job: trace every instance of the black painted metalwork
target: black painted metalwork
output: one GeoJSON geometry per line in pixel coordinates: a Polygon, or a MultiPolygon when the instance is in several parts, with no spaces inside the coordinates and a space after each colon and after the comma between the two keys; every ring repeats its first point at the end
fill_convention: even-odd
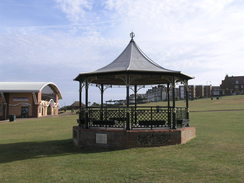
{"type": "Polygon", "coordinates": [[[126,130],[130,130],[130,114],[128,110],[129,108],[130,103],[129,100],[129,85],[127,85],[126,88],[126,105],[127,109],[126,114],[126,120],[127,118],[126,123],[126,130]]]}
{"type": "MultiPolygon", "coordinates": [[[[80,110],[80,114],[79,123],[81,123],[83,128],[96,127],[112,127],[123,128],[127,130],[135,128],[171,128],[176,129],[177,125],[182,126],[186,126],[189,120],[188,106],[189,108],[188,99],[188,93],[187,91],[186,104],[186,108],[182,109],[176,108],[175,101],[175,82],[184,82],[194,78],[183,74],[179,71],[177,71],[166,69],[160,66],[147,57],[139,48],[132,38],[124,51],[112,62],[106,66],[92,72],[84,73],[79,74],[74,80],[79,81],[85,85],[85,108],[80,110]],[[167,84],[167,97],[168,103],[167,107],[137,107],[137,98],[136,98],[139,86],[148,85],[152,84],[167,84]],[[103,101],[103,93],[106,88],[106,85],[122,85],[126,86],[126,107],[122,108],[104,108],[103,101]],[[101,105],[98,109],[90,108],[88,105],[88,84],[96,84],[101,90],[101,105]],[[130,106],[129,95],[129,89],[134,86],[135,100],[134,108],[130,106]],[[171,83],[172,87],[172,107],[170,100],[170,91],[169,87],[171,83]]],[[[80,103],[81,101],[81,89],[80,91],[80,103]]]]}
{"type": "Polygon", "coordinates": [[[168,113],[168,125],[171,129],[171,123],[172,125],[171,121],[172,117],[171,119],[170,106],[170,89],[169,88],[170,84],[168,82],[167,85],[167,99],[168,113]]]}
{"type": "Polygon", "coordinates": [[[187,80],[185,86],[186,100],[186,108],[188,109],[187,112],[187,118],[189,121],[189,91],[188,82],[187,80]]]}
{"type": "MultiPolygon", "coordinates": [[[[111,108],[105,107],[102,112],[100,107],[88,107],[88,117],[89,127],[95,127],[116,128],[120,128],[127,129],[128,116],[129,114],[129,119],[130,123],[132,129],[145,128],[153,129],[156,128],[171,128],[171,122],[167,120],[172,118],[167,117],[169,115],[173,116],[173,110],[172,106],[168,112],[168,106],[160,107],[159,106],[153,107],[143,106],[139,106],[137,110],[133,107],[128,107],[130,108],[124,107],[111,108]],[[103,114],[104,118],[102,121],[100,118],[101,111],[103,114]],[[137,115],[137,120],[135,120],[135,112],[137,115]]],[[[183,107],[175,107],[176,115],[176,120],[178,124],[187,122],[186,116],[187,118],[187,109],[183,107]]],[[[186,124],[182,124],[182,126],[186,124]]]]}
{"type": "Polygon", "coordinates": [[[137,91],[137,85],[134,85],[134,90],[135,100],[135,104],[134,105],[135,111],[134,115],[135,123],[137,123],[137,93],[138,89],[137,91]]]}
{"type": "Polygon", "coordinates": [[[172,95],[173,107],[172,111],[173,109],[173,127],[171,128],[176,129],[177,127],[176,121],[176,117],[175,102],[175,78],[173,75],[172,84],[172,95]]]}
{"type": "Polygon", "coordinates": [[[85,108],[86,106],[85,115],[85,128],[86,128],[90,127],[88,125],[89,120],[88,117],[88,110],[87,112],[88,106],[88,90],[89,84],[88,86],[88,82],[86,79],[85,84],[85,108]]]}

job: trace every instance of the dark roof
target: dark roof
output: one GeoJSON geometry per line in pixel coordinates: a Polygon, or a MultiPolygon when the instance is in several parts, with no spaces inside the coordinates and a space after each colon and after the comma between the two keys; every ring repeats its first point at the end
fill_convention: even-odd
{"type": "Polygon", "coordinates": [[[137,45],[133,39],[131,39],[131,40],[127,46],[121,54],[112,62],[106,66],[99,69],[94,72],[99,73],[110,72],[129,71],[141,71],[160,72],[180,72],[167,69],[164,68],[159,65],[151,60],[149,57],[147,57],[137,45]]]}
{"type": "MultiPolygon", "coordinates": [[[[123,81],[119,81],[118,77],[114,77],[115,75],[122,74],[135,74],[143,76],[139,79],[134,80],[134,84],[143,84],[164,83],[164,80],[162,83],[162,79],[155,75],[165,76],[176,76],[180,80],[188,80],[193,78],[183,74],[179,71],[171,70],[165,68],[159,65],[153,61],[143,53],[141,49],[138,47],[133,38],[132,38],[129,43],[120,55],[113,61],[109,64],[95,71],[86,73],[81,73],[73,80],[83,80],[86,78],[95,76],[97,78],[92,78],[92,83],[102,84],[119,84],[117,85],[123,84],[123,81]],[[156,78],[151,77],[152,73],[156,78]],[[146,77],[145,79],[145,74],[150,74],[146,77]]],[[[168,78],[165,79],[168,80],[168,78]]]]}
{"type": "MultiPolygon", "coordinates": [[[[75,107],[79,107],[79,101],[75,101],[74,103],[69,106],[75,107]]],[[[84,106],[83,102],[81,105],[82,106],[84,106]]]]}
{"type": "Polygon", "coordinates": [[[244,76],[230,76],[228,77],[227,75],[227,79],[230,80],[231,80],[232,84],[237,84],[236,81],[238,81],[238,84],[244,84],[244,76]]]}

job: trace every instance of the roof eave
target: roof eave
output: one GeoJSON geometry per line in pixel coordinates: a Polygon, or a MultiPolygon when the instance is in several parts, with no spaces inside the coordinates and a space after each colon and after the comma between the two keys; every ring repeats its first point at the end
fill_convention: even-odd
{"type": "Polygon", "coordinates": [[[115,71],[99,72],[94,71],[96,72],[94,72],[80,73],[77,77],[72,80],[76,81],[80,81],[82,76],[85,78],[86,77],[88,77],[98,75],[113,74],[111,73],[118,74],[128,73],[135,74],[140,74],[138,73],[143,74],[141,73],[150,74],[161,74],[168,75],[166,74],[173,75],[178,75],[183,76],[183,78],[188,80],[193,79],[195,78],[184,74],[179,71],[167,71],[169,72],[161,71],[151,71],[135,70],[121,70],[123,71],[119,70],[121,71],[115,71]]]}

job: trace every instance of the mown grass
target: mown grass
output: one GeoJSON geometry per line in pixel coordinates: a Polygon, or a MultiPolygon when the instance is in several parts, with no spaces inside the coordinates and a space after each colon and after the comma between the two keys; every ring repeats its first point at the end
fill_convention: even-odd
{"type": "MultiPolygon", "coordinates": [[[[0,183],[10,182],[27,183],[82,182],[173,182],[243,182],[244,178],[244,111],[226,111],[224,112],[197,112],[191,113],[191,125],[197,127],[197,138],[186,144],[182,145],[148,148],[136,148],[112,151],[99,149],[95,150],[83,149],[79,149],[73,146],[71,138],[71,129],[75,122],[76,116],[74,115],[49,118],[22,120],[12,123],[6,122],[0,123],[0,183]]],[[[224,109],[243,108],[243,96],[236,96],[232,97],[224,97],[218,100],[203,99],[191,102],[191,110],[220,109],[224,109]]]]}
{"type": "MultiPolygon", "coordinates": [[[[214,97],[212,101],[211,98],[203,99],[199,99],[188,101],[190,102],[189,109],[190,107],[190,111],[198,111],[213,110],[217,110],[236,109],[244,109],[244,95],[235,95],[237,96],[220,97],[218,100],[215,98],[214,97]]],[[[140,105],[147,106],[167,106],[167,102],[154,102],[150,103],[142,104],[140,105]]],[[[176,106],[185,106],[185,101],[183,100],[178,100],[180,101],[176,101],[176,106]]]]}

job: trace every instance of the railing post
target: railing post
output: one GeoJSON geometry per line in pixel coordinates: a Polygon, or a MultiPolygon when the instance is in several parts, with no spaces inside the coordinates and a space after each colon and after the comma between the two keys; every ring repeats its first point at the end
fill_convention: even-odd
{"type": "Polygon", "coordinates": [[[175,78],[173,75],[172,87],[172,91],[173,105],[173,129],[176,129],[177,127],[176,120],[176,116],[175,101],[175,78]]]}
{"type": "Polygon", "coordinates": [[[153,110],[151,106],[151,130],[153,127],[152,128],[153,115],[153,110]]]}
{"type": "Polygon", "coordinates": [[[186,112],[185,110],[186,114],[186,119],[188,120],[187,127],[189,127],[189,92],[188,81],[186,81],[185,86],[186,100],[186,112]]]}
{"type": "Polygon", "coordinates": [[[167,83],[167,95],[168,109],[168,125],[171,129],[171,114],[170,101],[170,96],[169,91],[170,93],[169,88],[169,83],[167,83]]]}
{"type": "Polygon", "coordinates": [[[89,110],[88,112],[88,82],[86,79],[85,84],[85,92],[86,90],[85,96],[86,94],[85,101],[86,108],[85,113],[85,128],[88,129],[88,119],[89,121],[88,116],[89,118],[88,114],[89,110]]]}
{"type": "Polygon", "coordinates": [[[82,98],[82,84],[80,80],[79,83],[79,126],[81,126],[81,122],[82,118],[81,120],[82,115],[81,117],[82,108],[81,110],[82,98]]]}
{"type": "Polygon", "coordinates": [[[137,122],[137,85],[135,85],[134,88],[135,102],[135,112],[134,110],[135,115],[134,120],[134,124],[138,123],[137,122]]]}
{"type": "Polygon", "coordinates": [[[130,130],[130,120],[129,105],[129,82],[128,84],[129,80],[129,76],[127,74],[127,78],[126,93],[126,97],[127,105],[126,118],[127,118],[126,123],[126,130],[130,130]]]}
{"type": "Polygon", "coordinates": [[[100,120],[103,120],[103,100],[104,90],[104,86],[105,85],[101,84],[101,89],[100,87],[101,93],[101,102],[100,115],[100,120]]]}

